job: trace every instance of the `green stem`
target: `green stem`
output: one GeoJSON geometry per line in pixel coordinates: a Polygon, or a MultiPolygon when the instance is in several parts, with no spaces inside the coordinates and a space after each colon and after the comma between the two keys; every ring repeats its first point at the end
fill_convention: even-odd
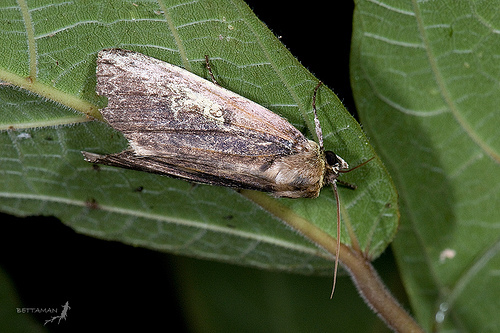
{"type": "MultiPolygon", "coordinates": [[[[360,294],[369,306],[388,326],[396,332],[424,332],[415,321],[401,306],[385,286],[368,259],[365,258],[362,253],[351,248],[341,243],[339,260],[347,271],[348,271],[360,294]]],[[[298,215],[290,209],[282,205],[268,195],[260,192],[245,190],[239,192],[245,197],[257,204],[270,213],[314,242],[319,246],[333,255],[336,255],[336,240],[319,228],[314,225],[308,220],[298,215]]]]}

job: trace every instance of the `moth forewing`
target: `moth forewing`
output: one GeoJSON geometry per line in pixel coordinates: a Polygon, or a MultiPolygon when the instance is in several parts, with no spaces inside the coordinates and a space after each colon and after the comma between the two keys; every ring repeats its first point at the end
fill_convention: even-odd
{"type": "Polygon", "coordinates": [[[114,128],[123,133],[129,142],[129,149],[119,154],[101,155],[83,152],[88,161],[167,175],[201,183],[251,189],[269,192],[278,197],[318,197],[321,187],[335,179],[338,174],[327,162],[324,151],[316,142],[309,140],[288,121],[258,104],[178,67],[136,52],[117,49],[109,49],[99,52],[97,64],[97,93],[108,97],[108,106],[101,110],[104,119],[114,128]]]}

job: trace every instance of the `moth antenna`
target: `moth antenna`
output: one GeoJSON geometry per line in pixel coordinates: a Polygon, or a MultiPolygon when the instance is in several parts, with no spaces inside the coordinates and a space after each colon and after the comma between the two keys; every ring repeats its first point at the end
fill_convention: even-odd
{"type": "Polygon", "coordinates": [[[363,166],[374,159],[375,157],[374,155],[373,157],[364,162],[363,162],[360,164],[352,168],[345,170],[339,170],[340,173],[347,173],[352,171],[358,168],[363,166]]]}
{"type": "MultiPolygon", "coordinates": [[[[340,248],[340,206],[339,197],[335,180],[332,185],[336,201],[337,209],[337,237],[335,258],[334,273],[332,289],[330,298],[332,300],[335,289],[338,269],[340,248]]],[[[319,119],[317,113],[316,105],[316,101],[317,93],[323,82],[319,81],[313,92],[313,99],[312,104],[314,115],[315,129],[319,147],[321,151],[324,151],[323,138],[322,131],[319,119]]]]}
{"type": "Polygon", "coordinates": [[[337,189],[336,182],[333,182],[332,185],[336,201],[337,209],[337,236],[336,249],[335,258],[334,273],[332,289],[330,297],[332,300],[335,289],[337,277],[339,259],[340,249],[340,206],[339,197],[337,189]]]}
{"type": "MultiPolygon", "coordinates": [[[[339,197],[337,189],[337,182],[352,189],[356,189],[358,186],[336,179],[332,184],[335,196],[337,208],[337,236],[335,260],[334,273],[333,284],[330,299],[332,299],[335,289],[337,276],[339,259],[340,249],[340,204],[339,197]]],[[[375,158],[374,156],[366,161],[350,169],[346,170],[339,170],[339,172],[344,173],[352,171],[366,164],[375,158]]],[[[317,88],[320,86],[318,84],[317,88]]]]}
{"type": "MultiPolygon", "coordinates": [[[[373,157],[366,161],[350,169],[344,170],[339,170],[339,173],[345,173],[350,172],[366,164],[375,158],[375,156],[373,156],[373,157]]],[[[337,179],[336,182],[337,182],[341,185],[354,190],[358,187],[354,184],[349,183],[339,179],[337,179]]]]}
{"type": "Polygon", "coordinates": [[[321,126],[317,115],[316,104],[316,100],[317,92],[322,84],[321,80],[319,82],[315,88],[313,94],[313,99],[312,104],[314,115],[315,129],[318,142],[321,151],[324,151],[323,140],[323,138],[321,126]]]}
{"type": "Polygon", "coordinates": [[[207,55],[205,55],[205,57],[206,67],[209,73],[214,84],[218,85],[220,86],[216,80],[213,74],[210,64],[209,60],[209,56],[207,55]]]}

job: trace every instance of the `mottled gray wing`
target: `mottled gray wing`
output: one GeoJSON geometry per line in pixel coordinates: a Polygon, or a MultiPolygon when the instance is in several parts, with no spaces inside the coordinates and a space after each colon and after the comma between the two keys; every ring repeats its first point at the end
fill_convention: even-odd
{"type": "Polygon", "coordinates": [[[307,139],[285,119],[247,99],[199,77],[183,69],[139,53],[116,49],[110,49],[99,52],[97,71],[97,93],[108,97],[108,106],[101,110],[103,117],[111,126],[125,135],[129,142],[130,149],[119,154],[101,155],[84,152],[86,159],[92,162],[168,175],[197,182],[273,192],[276,196],[303,197],[317,196],[322,185],[325,168],[324,157],[317,144],[307,139]]]}

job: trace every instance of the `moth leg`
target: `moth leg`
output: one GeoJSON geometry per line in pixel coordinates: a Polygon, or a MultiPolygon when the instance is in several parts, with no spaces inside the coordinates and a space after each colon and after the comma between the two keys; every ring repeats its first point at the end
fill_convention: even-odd
{"type": "Polygon", "coordinates": [[[205,55],[205,57],[206,67],[209,73],[214,84],[220,86],[216,80],[213,74],[210,64],[209,60],[209,56],[207,55],[205,55]]]}
{"type": "Polygon", "coordinates": [[[198,183],[192,182],[188,182],[190,183],[190,187],[189,191],[195,190],[198,186],[199,187],[200,184],[198,183]]]}
{"type": "MultiPolygon", "coordinates": [[[[366,161],[358,165],[357,166],[347,170],[339,170],[340,173],[345,173],[350,172],[362,166],[363,166],[374,159],[375,157],[374,155],[373,157],[366,161]]],[[[357,187],[355,184],[351,184],[338,179],[335,180],[339,183],[339,184],[352,189],[357,189],[357,187]]]]}
{"type": "Polygon", "coordinates": [[[358,188],[357,187],[355,184],[353,184],[340,180],[341,179],[337,179],[336,181],[338,184],[343,186],[354,190],[358,188]]]}

